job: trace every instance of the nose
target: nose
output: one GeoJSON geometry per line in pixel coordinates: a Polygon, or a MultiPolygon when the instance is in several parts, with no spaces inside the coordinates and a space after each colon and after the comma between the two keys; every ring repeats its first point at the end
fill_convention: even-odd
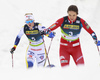
{"type": "Polygon", "coordinates": [[[73,19],[73,16],[71,16],[71,19],[73,19]]]}
{"type": "Polygon", "coordinates": [[[30,21],[29,24],[31,24],[30,21]]]}

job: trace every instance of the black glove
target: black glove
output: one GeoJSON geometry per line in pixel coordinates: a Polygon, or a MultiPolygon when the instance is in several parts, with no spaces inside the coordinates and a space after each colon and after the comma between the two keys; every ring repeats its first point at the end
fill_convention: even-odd
{"type": "Polygon", "coordinates": [[[39,32],[41,35],[45,35],[46,34],[45,31],[39,31],[39,32]]]}
{"type": "Polygon", "coordinates": [[[51,32],[52,31],[48,28],[45,30],[39,31],[41,35],[45,35],[51,32]]]}
{"type": "Polygon", "coordinates": [[[10,51],[11,54],[13,54],[16,48],[14,46],[10,51]]]}

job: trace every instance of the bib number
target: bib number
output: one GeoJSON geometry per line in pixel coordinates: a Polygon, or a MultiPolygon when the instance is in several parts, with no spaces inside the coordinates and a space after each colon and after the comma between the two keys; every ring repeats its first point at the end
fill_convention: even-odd
{"type": "Polygon", "coordinates": [[[73,32],[69,32],[69,36],[73,36],[73,32]]]}
{"type": "Polygon", "coordinates": [[[36,40],[35,37],[32,37],[32,40],[35,41],[36,40]]]}

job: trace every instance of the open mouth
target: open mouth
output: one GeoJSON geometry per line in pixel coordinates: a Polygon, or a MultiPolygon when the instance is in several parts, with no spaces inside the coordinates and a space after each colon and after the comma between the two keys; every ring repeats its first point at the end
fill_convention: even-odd
{"type": "Polygon", "coordinates": [[[31,24],[28,25],[31,27],[31,24]]]}

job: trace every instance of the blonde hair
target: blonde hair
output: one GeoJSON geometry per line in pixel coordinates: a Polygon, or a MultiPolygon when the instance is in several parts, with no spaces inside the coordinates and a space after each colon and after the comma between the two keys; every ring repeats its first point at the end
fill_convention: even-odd
{"type": "Polygon", "coordinates": [[[31,13],[26,13],[25,16],[28,15],[34,15],[31,13]]]}
{"type": "Polygon", "coordinates": [[[32,13],[26,13],[25,16],[25,21],[29,19],[35,20],[34,19],[34,17],[32,13]]]}

